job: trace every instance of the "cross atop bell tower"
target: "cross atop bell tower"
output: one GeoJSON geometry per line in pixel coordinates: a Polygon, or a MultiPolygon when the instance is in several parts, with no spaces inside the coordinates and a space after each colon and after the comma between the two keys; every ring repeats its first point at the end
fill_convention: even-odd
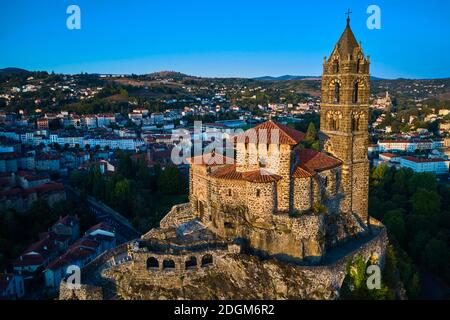
{"type": "Polygon", "coordinates": [[[350,16],[352,13],[349,8],[348,10],[345,14],[347,15],[347,26],[351,25],[350,24],[350,16]]]}
{"type": "Polygon", "coordinates": [[[347,24],[341,36],[335,46],[329,58],[325,58],[323,66],[321,106],[320,137],[322,150],[331,154],[343,162],[342,182],[344,198],[341,204],[341,212],[356,214],[365,224],[367,219],[369,162],[367,158],[370,79],[369,71],[370,61],[365,55],[350,26],[350,8],[347,12],[347,24]]]}

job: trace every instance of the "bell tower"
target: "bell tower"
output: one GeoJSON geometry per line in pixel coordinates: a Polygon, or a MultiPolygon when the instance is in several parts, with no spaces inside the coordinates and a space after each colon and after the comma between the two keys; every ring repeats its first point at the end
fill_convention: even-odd
{"type": "Polygon", "coordinates": [[[320,136],[322,150],[343,161],[343,166],[341,182],[343,198],[340,204],[341,213],[354,213],[362,223],[367,224],[368,220],[368,188],[369,164],[367,155],[370,79],[369,70],[370,58],[365,56],[350,27],[350,17],[348,17],[346,27],[329,58],[324,57],[322,84],[320,136]]]}

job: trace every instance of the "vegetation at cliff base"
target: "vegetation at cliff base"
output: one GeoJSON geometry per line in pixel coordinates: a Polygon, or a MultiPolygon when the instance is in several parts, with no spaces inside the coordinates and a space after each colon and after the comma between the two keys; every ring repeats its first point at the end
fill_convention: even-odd
{"type": "Polygon", "coordinates": [[[382,165],[373,169],[371,173],[369,204],[369,214],[384,223],[387,228],[390,242],[393,246],[390,254],[395,255],[396,265],[408,297],[413,298],[420,297],[420,269],[429,272],[448,283],[450,282],[450,188],[448,184],[439,181],[434,174],[426,173],[415,173],[410,169],[390,167],[382,165]]]}

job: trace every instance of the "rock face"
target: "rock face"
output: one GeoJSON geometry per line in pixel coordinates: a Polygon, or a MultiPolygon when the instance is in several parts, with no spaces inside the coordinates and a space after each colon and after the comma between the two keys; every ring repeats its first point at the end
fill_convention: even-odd
{"type": "Polygon", "coordinates": [[[103,300],[103,291],[101,287],[89,285],[82,284],[79,288],[75,289],[69,288],[65,282],[61,282],[59,300],[103,300]]]}
{"type": "MultiPolygon", "coordinates": [[[[141,244],[141,248],[129,246],[129,259],[123,263],[115,263],[109,254],[106,261],[95,261],[96,269],[84,278],[90,284],[81,293],[72,291],[62,284],[60,298],[65,299],[182,299],[334,299],[338,297],[340,288],[346,275],[347,264],[359,255],[367,261],[376,258],[381,266],[387,243],[386,229],[374,227],[373,235],[348,243],[329,252],[325,260],[315,265],[301,265],[273,259],[264,260],[255,255],[241,253],[241,246],[237,244],[216,243],[215,247],[209,246],[202,249],[201,245],[202,241],[190,242],[188,247],[181,243],[164,246],[167,242],[162,241],[141,244]],[[99,297],[99,290],[103,293],[99,297]]],[[[116,255],[124,255],[120,251],[116,255]]],[[[213,239],[207,239],[211,244],[213,239]]]]}

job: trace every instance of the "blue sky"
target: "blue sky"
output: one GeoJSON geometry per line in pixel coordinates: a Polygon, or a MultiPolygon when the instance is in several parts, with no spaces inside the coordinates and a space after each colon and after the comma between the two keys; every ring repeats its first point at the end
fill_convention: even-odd
{"type": "Polygon", "coordinates": [[[290,0],[127,0],[0,0],[0,68],[13,66],[34,70],[43,70],[67,73],[91,72],[108,73],[146,73],[163,70],[172,70],[200,76],[232,76],[251,77],[267,75],[277,76],[286,74],[303,75],[320,75],[323,55],[329,55],[345,26],[345,13],[348,7],[353,11],[351,25],[358,40],[362,41],[365,53],[370,55],[372,60],[372,75],[381,77],[394,78],[400,77],[419,78],[450,77],[450,0],[409,1],[403,0],[336,0],[314,1],[290,0]],[[68,30],[66,26],[66,9],[71,3],[81,7],[81,30],[68,30]],[[366,10],[371,3],[381,7],[381,30],[369,30],[366,26],[367,15],[366,10]]]}

